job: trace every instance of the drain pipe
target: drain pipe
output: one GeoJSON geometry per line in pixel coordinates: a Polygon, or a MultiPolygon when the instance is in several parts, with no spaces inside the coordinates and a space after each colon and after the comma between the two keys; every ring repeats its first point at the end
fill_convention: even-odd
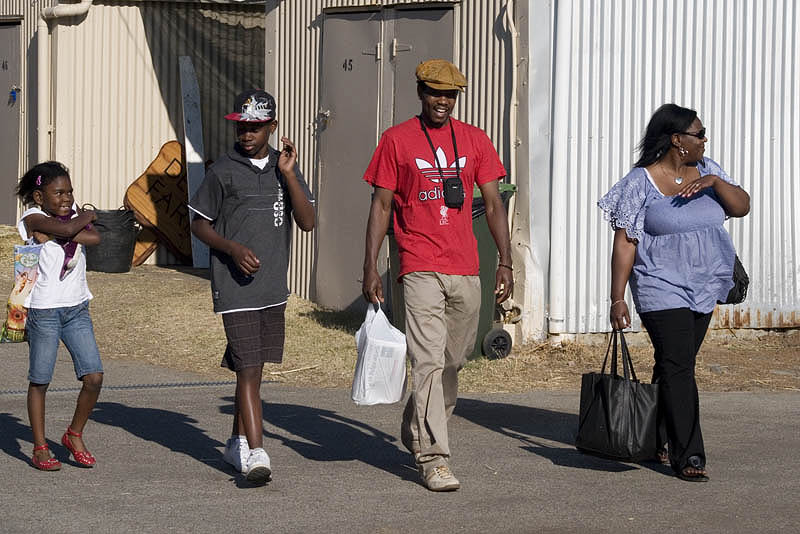
{"type": "Polygon", "coordinates": [[[81,0],[78,4],[59,4],[42,10],[37,25],[37,73],[38,77],[37,90],[37,161],[42,162],[52,158],[50,136],[52,130],[50,106],[51,100],[51,63],[49,55],[50,49],[50,22],[57,23],[58,18],[82,16],[87,14],[94,0],[81,0]]]}
{"type": "MultiPolygon", "coordinates": [[[[509,117],[509,184],[517,186],[517,174],[518,148],[520,144],[517,130],[519,109],[518,92],[518,45],[519,35],[514,21],[515,5],[515,0],[507,0],[505,4],[505,18],[510,39],[511,71],[511,83],[509,117]]],[[[515,241],[519,241],[518,236],[514,235],[516,216],[516,196],[521,193],[517,191],[509,200],[507,214],[509,233],[512,245],[512,255],[514,267],[514,277],[520,282],[519,289],[515,288],[516,298],[519,299],[522,292],[524,301],[524,292],[528,279],[528,271],[525,253],[513,245],[515,241]]],[[[513,297],[503,304],[503,329],[509,333],[515,341],[519,337],[517,333],[523,331],[516,325],[523,319],[523,310],[516,302],[513,297]]],[[[529,242],[529,238],[524,238],[525,245],[529,242]]]]}
{"type": "MultiPolygon", "coordinates": [[[[511,47],[511,93],[510,97],[511,105],[509,112],[509,138],[510,144],[509,181],[512,185],[516,185],[517,181],[516,177],[517,171],[516,167],[517,163],[517,151],[519,144],[517,129],[519,107],[517,86],[518,74],[518,33],[514,21],[514,0],[507,0],[505,7],[505,16],[510,37],[511,47]]],[[[515,207],[515,194],[509,201],[508,217],[509,231],[513,233],[513,227],[515,207]]]]}
{"type": "Polygon", "coordinates": [[[566,177],[569,163],[570,135],[568,116],[570,93],[570,70],[572,27],[572,1],[559,1],[556,5],[555,66],[552,123],[553,140],[552,145],[551,209],[549,287],[549,318],[548,325],[550,334],[560,334],[566,331],[566,290],[567,270],[565,238],[566,234],[566,212],[567,198],[566,177]]]}

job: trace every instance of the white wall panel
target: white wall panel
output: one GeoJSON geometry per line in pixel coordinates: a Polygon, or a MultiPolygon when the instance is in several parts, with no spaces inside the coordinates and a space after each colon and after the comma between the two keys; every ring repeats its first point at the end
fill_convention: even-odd
{"type": "Polygon", "coordinates": [[[561,122],[567,134],[553,138],[554,169],[564,169],[551,179],[565,189],[564,202],[551,206],[554,224],[566,228],[563,236],[552,235],[551,264],[564,265],[563,281],[550,287],[551,332],[600,332],[609,330],[607,317],[612,233],[595,202],[620,178],[629,171],[636,158],[636,146],[653,111],[663,103],[674,102],[697,110],[709,132],[706,154],[717,162],[752,195],[751,215],[726,223],[751,278],[750,292],[744,305],[718,307],[713,326],[771,328],[800,325],[800,214],[800,188],[796,182],[800,167],[796,150],[800,143],[800,44],[798,37],[800,10],[795,2],[782,0],[760,1],[735,0],[677,1],[608,0],[559,2],[556,17],[568,17],[569,36],[568,71],[554,86],[555,109],[566,112],[553,118],[556,133],[561,122]]]}

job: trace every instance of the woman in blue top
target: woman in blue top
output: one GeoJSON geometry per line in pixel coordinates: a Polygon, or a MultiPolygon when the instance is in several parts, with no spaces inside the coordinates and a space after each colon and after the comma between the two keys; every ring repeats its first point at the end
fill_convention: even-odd
{"type": "Polygon", "coordinates": [[[704,157],[706,130],[695,111],[672,104],[664,104],[651,117],[640,145],[640,156],[633,169],[597,202],[615,231],[611,267],[612,271],[610,321],[616,331],[630,326],[630,314],[624,298],[626,284],[630,281],[633,301],[653,344],[655,361],[653,379],[659,383],[662,434],[660,443],[668,443],[668,451],[662,451],[662,461],[668,461],[680,479],[707,482],[704,447],[699,422],[699,403],[694,371],[696,358],[716,304],[724,301],[733,285],[732,277],[735,253],[731,238],[723,226],[726,217],[742,217],[750,211],[750,197],[713,160],[704,157]]]}

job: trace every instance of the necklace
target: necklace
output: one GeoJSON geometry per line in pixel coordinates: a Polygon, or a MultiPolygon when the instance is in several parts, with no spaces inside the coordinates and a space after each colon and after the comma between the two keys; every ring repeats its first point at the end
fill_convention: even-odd
{"type": "Polygon", "coordinates": [[[680,185],[683,183],[684,179],[682,176],[674,176],[674,174],[670,172],[660,163],[659,162],[659,166],[660,168],[662,173],[666,174],[668,176],[673,176],[673,180],[675,184],[680,185]]]}

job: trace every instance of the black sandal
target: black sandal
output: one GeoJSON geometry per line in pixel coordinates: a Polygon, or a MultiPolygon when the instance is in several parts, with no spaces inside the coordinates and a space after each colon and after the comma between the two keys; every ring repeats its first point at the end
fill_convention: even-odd
{"type": "Polygon", "coordinates": [[[702,462],[701,458],[696,456],[690,456],[687,461],[687,465],[682,468],[676,475],[681,480],[693,482],[708,482],[709,478],[706,473],[705,468],[701,466],[702,462]]]}
{"type": "Polygon", "coordinates": [[[670,461],[668,452],[666,447],[661,447],[656,454],[656,462],[657,462],[663,465],[670,465],[670,461]]]}
{"type": "Polygon", "coordinates": [[[693,467],[687,466],[682,471],[678,472],[676,476],[682,480],[686,481],[695,482],[707,482],[710,480],[703,470],[699,470],[693,467]],[[686,471],[694,471],[693,473],[686,471]]]}

